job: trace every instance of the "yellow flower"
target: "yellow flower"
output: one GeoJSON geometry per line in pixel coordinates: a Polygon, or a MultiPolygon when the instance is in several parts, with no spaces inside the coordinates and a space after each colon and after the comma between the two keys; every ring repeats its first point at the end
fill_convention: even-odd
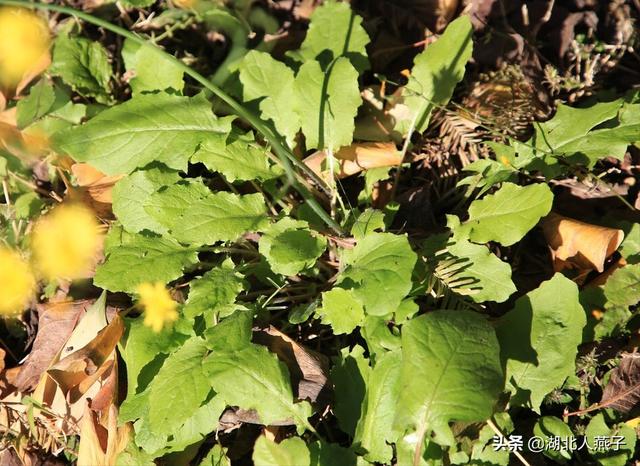
{"type": "Polygon", "coordinates": [[[16,316],[24,309],[33,295],[36,285],[36,281],[27,262],[21,258],[18,253],[7,248],[0,247],[0,315],[16,316]]]}
{"type": "Polygon", "coordinates": [[[63,204],[53,209],[50,213],[39,219],[34,228],[31,241],[31,245],[36,269],[46,278],[50,280],[61,279],[73,279],[87,276],[95,262],[97,253],[101,244],[101,235],[99,231],[99,225],[90,209],[81,205],[71,204],[63,204]]]}
{"type": "Polygon", "coordinates": [[[178,317],[177,309],[177,304],[171,297],[164,284],[160,282],[154,283],[143,283],[139,285],[136,290],[139,295],[139,304],[144,310],[144,324],[152,329],[156,333],[160,332],[166,323],[175,321],[178,317]]]}
{"type": "Polygon", "coordinates": [[[50,36],[47,24],[41,17],[28,9],[15,7],[0,7],[0,86],[12,89],[28,74],[37,70],[42,60],[48,52],[50,44],[50,36]]]}

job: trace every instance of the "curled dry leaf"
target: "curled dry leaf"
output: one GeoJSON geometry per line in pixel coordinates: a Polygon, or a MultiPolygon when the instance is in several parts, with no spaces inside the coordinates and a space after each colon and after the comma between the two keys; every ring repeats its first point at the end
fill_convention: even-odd
{"type": "Polygon", "coordinates": [[[32,350],[21,368],[16,380],[16,384],[19,391],[24,392],[31,391],[37,384],[43,374],[52,362],[70,336],[80,316],[92,303],[88,300],[39,304],[37,308],[39,315],[38,332],[34,341],[32,350]]]}
{"type": "Polygon", "coordinates": [[[612,408],[622,413],[627,414],[640,403],[640,354],[634,353],[629,353],[623,355],[618,367],[613,370],[609,382],[603,392],[602,399],[599,404],[599,408],[612,408]]]}
{"type": "Polygon", "coordinates": [[[604,263],[617,249],[625,236],[622,230],[609,228],[590,224],[552,213],[542,220],[542,226],[545,237],[552,250],[554,261],[554,268],[558,271],[567,268],[577,268],[583,270],[596,270],[601,273],[604,269],[604,263]]]}
{"type": "Polygon", "coordinates": [[[266,346],[280,358],[288,367],[297,399],[302,400],[307,400],[313,403],[325,404],[328,400],[327,375],[329,371],[329,362],[326,356],[304,347],[296,342],[273,326],[255,331],[252,338],[255,342],[266,346]]]}
{"type": "Polygon", "coordinates": [[[78,465],[92,465],[111,466],[115,465],[118,454],[126,448],[132,433],[132,428],[130,423],[126,423],[122,426],[118,428],[117,421],[117,410],[115,406],[111,405],[102,421],[91,408],[87,403],[80,425],[80,441],[78,453],[78,465]]]}
{"type": "Polygon", "coordinates": [[[92,208],[100,218],[108,218],[112,217],[112,190],[115,183],[125,176],[121,175],[108,176],[86,163],[76,163],[71,166],[70,169],[76,179],[78,186],[67,186],[69,199],[78,201],[92,208]]]}
{"type": "MultiPolygon", "coordinates": [[[[337,164],[337,177],[341,179],[359,173],[364,170],[375,168],[398,166],[402,161],[402,156],[393,142],[368,142],[366,143],[356,143],[341,149],[334,154],[337,164]]],[[[303,162],[317,174],[324,177],[328,177],[328,168],[325,162],[327,155],[326,151],[318,151],[305,159],[303,162]]]]}

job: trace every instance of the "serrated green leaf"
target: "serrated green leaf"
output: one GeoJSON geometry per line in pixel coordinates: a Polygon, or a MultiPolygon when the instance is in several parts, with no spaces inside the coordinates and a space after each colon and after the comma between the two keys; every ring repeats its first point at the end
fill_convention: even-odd
{"type": "Polygon", "coordinates": [[[17,104],[17,124],[19,128],[23,128],[48,113],[56,101],[56,94],[52,85],[43,79],[36,84],[31,88],[28,96],[20,100],[17,104]]]}
{"type": "Polygon", "coordinates": [[[294,88],[294,103],[296,111],[300,118],[302,130],[306,138],[307,148],[329,149],[336,151],[352,142],[355,125],[354,120],[362,100],[360,94],[358,83],[358,72],[346,58],[338,58],[324,73],[318,61],[307,61],[301,67],[295,79],[294,88]]]}
{"type": "Polygon", "coordinates": [[[207,345],[211,350],[223,352],[240,351],[251,344],[253,319],[253,313],[246,311],[238,311],[215,325],[206,329],[204,334],[207,345]]]}
{"type": "Polygon", "coordinates": [[[195,151],[198,145],[209,138],[225,139],[231,129],[233,117],[217,118],[213,115],[209,104],[202,96],[183,97],[162,93],[150,95],[140,95],[132,99],[102,112],[85,124],[62,132],[56,135],[55,143],[60,151],[68,154],[77,161],[90,163],[96,168],[109,175],[126,174],[155,161],[177,170],[186,170],[188,160],[195,151]]]}
{"type": "Polygon", "coordinates": [[[148,414],[145,418],[149,428],[156,435],[168,436],[172,434],[197,412],[198,408],[204,403],[211,389],[203,365],[204,360],[207,350],[204,340],[195,337],[186,341],[182,347],[168,357],[162,367],[149,386],[148,414]]]}
{"type": "Polygon", "coordinates": [[[331,370],[330,379],[334,385],[335,402],[333,409],[341,429],[348,434],[353,437],[359,420],[361,416],[362,405],[365,399],[367,381],[371,370],[365,357],[363,347],[355,346],[350,352],[345,347],[331,370]]]}
{"type": "Polygon", "coordinates": [[[54,44],[52,64],[49,69],[50,73],[56,76],[60,76],[65,83],[82,95],[88,97],[94,97],[98,102],[105,103],[109,102],[110,82],[112,72],[111,67],[106,49],[98,42],[80,37],[73,37],[64,33],[59,35],[54,44]]]}
{"type": "Polygon", "coordinates": [[[482,421],[492,415],[494,405],[505,383],[500,358],[500,348],[493,329],[484,317],[471,311],[455,311],[443,310],[428,313],[404,324],[402,331],[402,365],[400,379],[401,389],[394,426],[401,432],[417,432],[418,446],[429,430],[434,432],[438,443],[450,445],[454,442],[448,423],[452,421],[482,421]]]}
{"type": "Polygon", "coordinates": [[[637,304],[640,300],[640,264],[634,264],[616,269],[607,280],[604,286],[604,293],[607,299],[607,307],[626,307],[637,304]]]}
{"type": "Polygon", "coordinates": [[[361,72],[369,67],[366,46],[370,41],[368,34],[362,26],[362,18],[353,12],[348,3],[328,2],[315,9],[310,19],[310,25],[303,43],[299,51],[296,55],[305,61],[316,60],[323,64],[323,69],[327,68],[330,62],[339,57],[344,56],[348,58],[356,69],[361,72]]]}
{"type": "Polygon", "coordinates": [[[271,164],[264,149],[241,140],[237,140],[228,145],[225,141],[208,141],[204,143],[191,159],[192,163],[201,162],[210,170],[221,173],[229,182],[258,180],[265,181],[282,176],[283,171],[279,166],[271,164]]]}
{"type": "Polygon", "coordinates": [[[244,288],[243,276],[234,269],[232,263],[224,263],[219,267],[215,267],[200,277],[190,282],[190,286],[188,298],[184,308],[184,314],[188,317],[194,317],[205,312],[218,314],[223,317],[232,313],[236,307],[235,302],[238,295],[244,288]]]}
{"type": "Polygon", "coordinates": [[[312,233],[307,223],[289,218],[284,218],[265,229],[259,243],[259,251],[267,260],[273,272],[288,276],[295,275],[304,270],[314,266],[317,260],[326,248],[326,239],[320,235],[312,233]]]}
{"type": "Polygon", "coordinates": [[[427,129],[432,111],[448,103],[458,82],[462,81],[466,65],[471,56],[472,50],[472,29],[471,22],[468,16],[462,16],[448,25],[443,35],[430,45],[421,53],[416,56],[409,81],[403,91],[404,104],[407,108],[406,118],[398,121],[395,128],[405,135],[413,125],[414,131],[423,132],[427,129]]]}
{"type": "Polygon", "coordinates": [[[137,233],[143,230],[147,230],[154,233],[163,234],[167,233],[167,229],[154,220],[144,209],[144,204],[153,193],[165,186],[173,185],[181,179],[178,172],[156,167],[145,170],[136,171],[117,182],[112,191],[113,202],[112,207],[116,217],[127,231],[137,233]]]}
{"type": "Polygon", "coordinates": [[[258,437],[253,449],[252,459],[255,465],[266,466],[310,466],[311,462],[310,453],[306,444],[300,437],[292,437],[276,443],[262,435],[258,437]]]}
{"type": "Polygon", "coordinates": [[[620,253],[627,261],[627,263],[634,264],[640,262],[640,224],[636,223],[625,222],[619,227],[624,230],[625,236],[619,248],[620,253]]]}
{"type": "Polygon", "coordinates": [[[207,455],[199,464],[199,466],[231,466],[231,462],[225,453],[225,449],[216,443],[207,455]]]}
{"type": "Polygon", "coordinates": [[[129,234],[118,228],[113,227],[106,240],[105,253],[106,258],[103,264],[98,266],[94,279],[95,285],[113,292],[119,291],[133,292],[140,283],[159,281],[166,283],[180,277],[184,268],[197,262],[197,249],[183,246],[170,238],[141,234],[129,234]]]}
{"type": "Polygon", "coordinates": [[[291,101],[291,91],[294,85],[294,72],[283,63],[274,59],[268,53],[252,50],[244,57],[240,67],[240,78],[243,88],[243,97],[246,102],[260,99],[259,104],[261,115],[264,120],[271,120],[278,133],[286,138],[289,145],[293,145],[295,136],[300,128],[300,120],[298,115],[295,111],[291,101]]]}
{"type": "Polygon", "coordinates": [[[126,38],[122,51],[122,55],[125,65],[128,74],[133,75],[129,82],[134,96],[143,92],[171,89],[178,91],[182,91],[184,86],[183,75],[183,71],[165,57],[161,52],[151,45],[143,46],[126,38]]]}
{"type": "Polygon", "coordinates": [[[365,450],[364,458],[373,463],[391,463],[393,452],[391,445],[396,439],[396,434],[390,427],[393,423],[401,387],[399,384],[402,355],[400,351],[384,353],[377,361],[375,366],[368,376],[366,396],[363,404],[361,418],[357,427],[353,443],[365,450]]]}
{"type": "Polygon", "coordinates": [[[264,198],[259,194],[239,195],[227,192],[212,192],[200,181],[185,181],[184,183],[176,184],[151,195],[143,208],[152,218],[169,231],[171,236],[181,242],[197,245],[212,244],[218,241],[234,240],[244,233],[263,229],[268,223],[264,198]]]}
{"type": "Polygon", "coordinates": [[[516,301],[514,309],[503,316],[500,321],[497,330],[501,348],[501,357],[506,368],[507,389],[512,392],[511,404],[515,406],[526,406],[537,412],[546,394],[563,383],[566,378],[574,372],[577,349],[582,340],[582,330],[586,323],[585,311],[580,304],[577,285],[558,272],[552,279],[542,283],[539,287],[516,301]]]}
{"type": "Polygon", "coordinates": [[[363,304],[367,314],[382,316],[394,312],[400,301],[408,294],[412,287],[411,276],[417,257],[411,248],[406,236],[386,233],[372,233],[358,242],[353,250],[345,252],[344,260],[345,268],[340,274],[337,283],[343,288],[353,290],[353,294],[363,304]]]}
{"type": "Polygon", "coordinates": [[[469,232],[469,240],[479,243],[484,243],[495,240],[505,246],[511,245],[522,239],[526,233],[534,227],[542,217],[548,214],[551,209],[554,195],[546,184],[538,184],[526,186],[519,186],[512,183],[504,183],[496,193],[486,196],[482,199],[472,202],[469,208],[469,219],[460,227],[464,230],[469,232]]]}
{"type": "Polygon", "coordinates": [[[330,290],[322,293],[322,306],[315,311],[321,319],[323,324],[331,326],[334,334],[349,334],[357,327],[362,324],[365,316],[363,306],[353,295],[352,291],[339,288],[334,288],[330,290]]]}
{"type": "Polygon", "coordinates": [[[209,434],[216,431],[218,427],[218,421],[226,407],[225,401],[220,397],[214,396],[211,400],[199,407],[191,416],[187,418],[183,425],[174,431],[171,437],[165,448],[165,451],[181,451],[190,445],[200,442],[209,434]]]}
{"type": "Polygon", "coordinates": [[[458,259],[456,267],[460,270],[455,276],[456,281],[461,284],[461,289],[453,289],[453,291],[469,295],[472,300],[479,303],[487,301],[504,302],[517,290],[511,278],[512,272],[509,264],[502,261],[485,246],[472,243],[465,239],[459,239],[447,246],[448,252],[458,259]]]}
{"type": "Polygon", "coordinates": [[[288,371],[285,365],[264,347],[252,343],[239,351],[215,352],[208,357],[204,363],[211,385],[219,396],[225,399],[228,405],[237,406],[243,409],[255,409],[263,424],[269,425],[275,422],[290,419],[301,429],[308,425],[307,419],[311,414],[310,406],[307,402],[294,403],[292,390],[288,371]]]}

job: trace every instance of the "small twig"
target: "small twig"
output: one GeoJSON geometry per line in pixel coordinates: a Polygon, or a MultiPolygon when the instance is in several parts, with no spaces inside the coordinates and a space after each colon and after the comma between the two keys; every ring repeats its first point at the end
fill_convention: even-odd
{"type": "MultiPolygon", "coordinates": [[[[505,436],[500,430],[494,423],[491,418],[486,421],[486,422],[489,427],[493,430],[495,434],[499,436],[501,439],[508,441],[505,436]]],[[[514,450],[513,452],[516,457],[524,466],[531,466],[528,462],[518,451],[514,450]]]]}

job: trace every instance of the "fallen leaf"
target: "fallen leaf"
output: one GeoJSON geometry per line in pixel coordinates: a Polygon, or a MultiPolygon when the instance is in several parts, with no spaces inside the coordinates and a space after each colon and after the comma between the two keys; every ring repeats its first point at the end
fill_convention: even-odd
{"type": "Polygon", "coordinates": [[[66,393],[70,392],[74,387],[78,387],[78,391],[75,395],[81,395],[102,375],[112,368],[113,361],[108,361],[109,357],[113,352],[124,331],[124,327],[121,317],[117,316],[105,327],[96,336],[90,343],[62,359],[51,367],[48,372],[62,390],[66,393]]]}
{"type": "Polygon", "coordinates": [[[599,408],[612,408],[622,413],[627,414],[640,403],[640,354],[636,353],[627,353],[622,356],[619,366],[612,371],[609,381],[603,392],[602,398],[599,404],[599,408]]]}
{"type": "Polygon", "coordinates": [[[565,268],[577,268],[583,270],[595,269],[599,272],[603,272],[606,259],[616,251],[625,236],[622,230],[609,228],[590,224],[556,214],[551,212],[542,222],[542,228],[546,239],[552,250],[554,261],[554,268],[559,271],[565,268]]]}
{"type": "Polygon", "coordinates": [[[60,351],[72,332],[80,316],[92,303],[88,300],[81,301],[38,304],[37,309],[39,314],[38,331],[31,351],[25,362],[21,367],[20,372],[16,380],[18,390],[22,392],[31,391],[37,384],[43,374],[60,351]]]}
{"type": "Polygon", "coordinates": [[[296,342],[273,326],[258,330],[253,333],[254,342],[267,346],[271,352],[275,353],[288,367],[292,380],[292,385],[296,391],[296,399],[325,404],[329,401],[328,393],[327,376],[329,370],[329,362],[326,356],[304,347],[296,342]]]}
{"type": "Polygon", "coordinates": [[[86,163],[77,163],[71,166],[71,170],[77,181],[79,187],[83,189],[95,202],[107,204],[112,204],[112,189],[116,182],[125,177],[122,175],[108,176],[86,163]]]}
{"type": "MultiPolygon", "coordinates": [[[[402,155],[396,148],[395,144],[391,142],[369,142],[365,143],[356,143],[341,149],[334,154],[337,164],[337,177],[341,179],[351,176],[365,170],[375,168],[397,166],[402,162],[402,155]]],[[[304,163],[317,174],[324,177],[328,177],[328,168],[325,162],[327,155],[326,151],[317,151],[305,159],[304,163]]]]}
{"type": "Polygon", "coordinates": [[[117,408],[113,405],[110,406],[103,424],[99,419],[95,412],[87,404],[80,425],[80,440],[77,464],[80,466],[90,466],[94,465],[107,466],[111,466],[115,465],[118,454],[125,449],[131,436],[132,430],[130,423],[126,423],[120,427],[117,426],[117,408]]]}

